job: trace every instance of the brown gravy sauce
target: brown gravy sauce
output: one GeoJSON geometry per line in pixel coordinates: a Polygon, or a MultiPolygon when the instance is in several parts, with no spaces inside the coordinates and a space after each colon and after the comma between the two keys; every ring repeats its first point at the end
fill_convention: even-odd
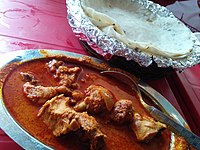
{"type": "MultiPolygon", "coordinates": [[[[37,117],[37,114],[41,106],[29,101],[23,92],[23,86],[24,82],[21,77],[20,72],[27,72],[33,74],[37,80],[39,80],[43,86],[55,86],[59,84],[45,68],[45,64],[51,60],[47,58],[43,59],[34,60],[29,62],[23,63],[14,69],[7,77],[4,83],[3,90],[3,100],[8,111],[11,115],[21,127],[25,129],[31,135],[45,144],[55,149],[62,150],[70,150],[89,149],[89,145],[83,143],[76,136],[71,133],[67,135],[59,137],[55,137],[52,133],[43,122],[40,118],[37,117]]],[[[101,115],[96,117],[97,121],[99,122],[100,126],[102,132],[107,135],[105,149],[119,150],[144,149],[149,149],[153,150],[158,149],[169,149],[170,139],[170,132],[167,128],[155,137],[148,143],[143,143],[137,142],[136,138],[133,132],[128,125],[119,126],[109,123],[104,119],[107,117],[101,117],[101,115]]],[[[66,62],[67,65],[74,66],[80,66],[82,70],[77,80],[80,85],[79,90],[83,92],[90,84],[101,85],[110,90],[114,95],[116,99],[129,99],[133,101],[133,104],[136,111],[142,114],[142,113],[148,115],[148,114],[143,107],[137,98],[136,94],[128,87],[118,81],[114,80],[114,79],[99,75],[99,71],[95,69],[78,64],[74,64],[69,62],[66,62]],[[94,80],[86,80],[85,78],[86,74],[92,74],[98,77],[94,80]]]]}

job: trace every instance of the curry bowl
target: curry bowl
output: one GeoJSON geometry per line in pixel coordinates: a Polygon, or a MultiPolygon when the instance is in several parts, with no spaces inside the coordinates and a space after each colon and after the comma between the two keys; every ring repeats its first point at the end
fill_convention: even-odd
{"type": "MultiPolygon", "coordinates": [[[[1,72],[0,77],[1,81],[0,126],[12,139],[25,149],[57,149],[62,150],[67,149],[120,149],[155,149],[178,149],[188,149],[189,146],[184,139],[173,133],[162,123],[153,119],[148,113],[138,99],[136,92],[127,87],[124,83],[105,75],[100,74],[101,71],[110,70],[116,70],[125,73],[134,79],[132,75],[116,68],[113,68],[103,61],[98,59],[70,52],[54,50],[24,50],[5,54],[2,59],[7,58],[1,64],[1,72]]],[[[181,116],[167,100],[158,101],[164,111],[169,114],[173,114],[173,118],[184,126],[188,128],[187,124],[181,116]]],[[[155,105],[148,96],[143,93],[144,97],[150,104],[155,105]]]]}

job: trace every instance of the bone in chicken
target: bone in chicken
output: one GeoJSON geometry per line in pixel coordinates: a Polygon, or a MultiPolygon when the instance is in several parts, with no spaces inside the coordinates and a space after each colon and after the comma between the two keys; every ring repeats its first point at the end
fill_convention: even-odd
{"type": "Polygon", "coordinates": [[[69,107],[68,102],[69,104],[69,97],[65,97],[64,95],[59,95],[49,100],[43,105],[38,114],[38,116],[42,118],[46,125],[52,130],[54,135],[57,136],[63,135],[73,131],[77,131],[78,136],[80,136],[80,138],[84,137],[84,139],[86,138],[90,140],[90,149],[93,150],[100,149],[102,148],[104,144],[104,140],[105,136],[101,131],[95,118],[91,116],[89,116],[86,112],[82,112],[82,113],[74,111],[73,109],[69,107]],[[78,133],[80,133],[82,134],[78,134],[78,133]]]}
{"type": "Polygon", "coordinates": [[[22,80],[26,82],[30,82],[31,84],[35,85],[39,84],[39,81],[35,79],[35,78],[32,74],[25,72],[20,72],[21,77],[22,75],[22,80]]]}
{"type": "Polygon", "coordinates": [[[54,59],[52,60],[48,63],[46,65],[50,72],[54,74],[54,77],[60,80],[59,84],[62,85],[66,85],[64,86],[70,87],[74,84],[81,69],[79,68],[81,67],[74,66],[76,67],[71,67],[65,66],[63,62],[61,61],[59,61],[54,59]]]}
{"type": "Polygon", "coordinates": [[[152,118],[148,116],[142,115],[141,115],[138,113],[134,113],[134,119],[131,125],[132,130],[133,130],[136,136],[138,141],[142,141],[147,142],[151,139],[162,129],[166,128],[166,125],[162,123],[156,121],[152,118]]]}
{"type": "Polygon", "coordinates": [[[113,95],[110,91],[105,88],[101,86],[94,85],[90,85],[86,90],[86,96],[83,102],[79,103],[75,108],[75,110],[80,111],[82,111],[87,110],[88,112],[93,114],[101,112],[105,110],[109,111],[113,108],[114,104],[114,99],[113,95]]]}
{"type": "Polygon", "coordinates": [[[37,85],[37,86],[30,83],[31,82],[26,82],[23,86],[24,93],[26,94],[26,95],[31,101],[39,103],[43,103],[50,99],[59,94],[71,95],[71,93],[72,93],[70,89],[64,86],[47,87],[41,86],[42,85],[37,85]]]}

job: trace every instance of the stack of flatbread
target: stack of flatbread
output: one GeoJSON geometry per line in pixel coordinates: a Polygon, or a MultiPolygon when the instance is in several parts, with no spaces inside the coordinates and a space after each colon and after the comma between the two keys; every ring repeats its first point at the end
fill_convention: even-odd
{"type": "Polygon", "coordinates": [[[192,51],[194,43],[193,39],[194,37],[193,33],[181,22],[177,18],[168,16],[168,17],[160,15],[142,7],[137,3],[133,6],[133,1],[127,0],[128,1],[118,0],[82,0],[81,3],[82,8],[92,23],[96,26],[102,31],[108,35],[113,37],[127,45],[129,47],[134,49],[137,48],[142,51],[149,53],[156,56],[163,56],[168,58],[177,59],[183,58],[187,56],[192,51]]]}

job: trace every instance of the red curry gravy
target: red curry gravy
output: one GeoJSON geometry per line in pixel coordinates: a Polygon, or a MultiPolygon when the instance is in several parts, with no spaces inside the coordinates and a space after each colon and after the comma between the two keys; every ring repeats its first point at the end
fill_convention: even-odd
{"type": "MultiPolygon", "coordinates": [[[[58,85],[58,81],[52,76],[45,67],[45,64],[51,60],[47,58],[45,59],[39,59],[23,63],[10,72],[6,79],[4,83],[3,90],[3,100],[8,111],[18,124],[26,130],[30,134],[37,139],[47,145],[55,149],[64,150],[89,149],[89,145],[81,142],[78,137],[71,133],[64,136],[59,137],[55,137],[52,133],[50,129],[45,125],[41,119],[37,117],[38,112],[41,106],[30,101],[23,92],[23,86],[24,82],[21,77],[20,72],[26,72],[30,73],[35,76],[36,79],[40,81],[41,85],[46,86],[54,86],[58,85]]],[[[105,141],[105,149],[115,149],[120,150],[129,149],[169,149],[171,132],[167,129],[158,134],[148,143],[137,142],[136,137],[131,129],[128,125],[115,125],[104,119],[107,117],[103,117],[97,115],[95,117],[99,123],[101,130],[107,137],[105,141]]],[[[114,95],[116,99],[128,99],[132,100],[135,110],[139,113],[148,115],[148,114],[137,98],[136,94],[130,88],[116,80],[112,78],[99,75],[99,70],[86,66],[81,65],[76,63],[64,62],[69,66],[77,66],[81,67],[81,71],[77,80],[80,86],[79,90],[83,92],[90,84],[100,85],[110,90],[114,95]],[[94,80],[85,79],[88,74],[91,75],[96,75],[98,78],[94,80]]]]}

